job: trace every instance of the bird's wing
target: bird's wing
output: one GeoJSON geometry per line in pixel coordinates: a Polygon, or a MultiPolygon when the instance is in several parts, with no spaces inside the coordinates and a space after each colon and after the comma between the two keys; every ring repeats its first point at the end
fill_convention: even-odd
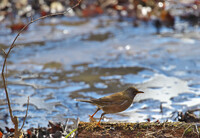
{"type": "Polygon", "coordinates": [[[115,94],[108,96],[103,97],[98,99],[93,99],[92,102],[97,105],[102,106],[104,106],[108,104],[110,105],[115,104],[119,105],[122,104],[127,100],[128,100],[129,97],[127,97],[124,95],[122,94],[124,93],[115,93],[115,94]]]}

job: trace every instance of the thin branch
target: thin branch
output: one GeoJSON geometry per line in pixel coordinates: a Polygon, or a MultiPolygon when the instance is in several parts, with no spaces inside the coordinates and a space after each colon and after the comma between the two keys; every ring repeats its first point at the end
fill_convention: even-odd
{"type": "Polygon", "coordinates": [[[199,136],[199,132],[197,124],[195,124],[195,128],[197,132],[198,138],[199,138],[200,134],[199,136]]]}
{"type": "Polygon", "coordinates": [[[6,54],[6,53],[4,49],[2,47],[2,50],[4,54],[5,56],[6,54]]]}
{"type": "Polygon", "coordinates": [[[68,117],[65,123],[65,127],[64,132],[66,132],[68,127],[69,118],[68,117]]]}
{"type": "Polygon", "coordinates": [[[182,138],[183,138],[183,137],[188,129],[194,125],[191,125],[187,127],[184,131],[181,137],[182,138]]]}
{"type": "Polygon", "coordinates": [[[28,95],[27,105],[26,114],[24,118],[23,123],[19,131],[21,131],[25,123],[28,113],[29,101],[29,97],[28,95]]]}
{"type": "MultiPolygon", "coordinates": [[[[66,11],[61,13],[57,13],[51,14],[44,16],[41,17],[34,20],[32,18],[31,21],[28,23],[20,30],[15,38],[12,43],[7,53],[3,50],[3,51],[5,55],[5,56],[2,69],[2,74],[1,72],[4,87],[5,91],[8,104],[9,111],[11,119],[14,125],[18,127],[18,121],[16,121],[17,119],[17,117],[13,117],[13,115],[12,111],[9,97],[7,87],[4,71],[6,66],[7,60],[8,57],[11,51],[15,46],[16,45],[14,45],[16,41],[19,36],[28,26],[34,22],[35,22],[42,19],[53,16],[62,15],[64,15],[72,9],[78,6],[81,2],[81,0],[77,0],[79,1],[72,7],[66,11]]],[[[22,129],[21,127],[20,131],[22,129]]],[[[28,107],[27,108],[28,110],[28,107]]]]}
{"type": "Polygon", "coordinates": [[[5,54],[5,59],[3,64],[2,73],[2,77],[5,91],[8,104],[10,116],[12,121],[13,121],[12,109],[11,108],[9,97],[8,95],[6,82],[4,74],[4,70],[7,59],[8,55],[8,54],[9,53],[5,54]]]}

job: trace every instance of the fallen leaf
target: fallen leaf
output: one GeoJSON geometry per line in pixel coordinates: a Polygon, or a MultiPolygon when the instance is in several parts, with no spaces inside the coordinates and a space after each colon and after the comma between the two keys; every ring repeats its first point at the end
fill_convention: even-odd
{"type": "Polygon", "coordinates": [[[3,134],[0,130],[0,138],[4,137],[3,136],[3,134]]]}
{"type": "Polygon", "coordinates": [[[8,127],[5,127],[7,132],[11,132],[11,133],[15,131],[15,129],[13,128],[9,129],[8,127]]]}

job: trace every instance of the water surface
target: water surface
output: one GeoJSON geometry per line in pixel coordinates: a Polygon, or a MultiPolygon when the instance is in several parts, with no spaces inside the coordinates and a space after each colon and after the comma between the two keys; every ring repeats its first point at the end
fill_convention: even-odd
{"type": "MultiPolygon", "coordinates": [[[[117,22],[114,17],[101,16],[90,19],[80,19],[76,17],[51,18],[31,25],[28,31],[24,32],[18,39],[16,43],[17,45],[13,50],[8,59],[7,73],[8,89],[14,115],[20,116],[21,123],[26,110],[27,97],[30,96],[30,104],[28,116],[25,127],[47,126],[49,120],[65,122],[67,118],[80,118],[81,121],[89,121],[88,115],[95,113],[96,107],[87,103],[79,103],[74,100],[80,98],[88,99],[91,98],[99,98],[125,89],[130,86],[134,86],[146,93],[137,95],[132,106],[125,111],[114,115],[106,115],[104,121],[118,121],[137,122],[146,121],[146,119],[165,121],[175,121],[177,117],[173,113],[190,109],[199,108],[200,104],[199,100],[200,96],[200,79],[199,75],[200,69],[200,32],[199,28],[190,28],[184,33],[173,32],[171,29],[164,28],[161,35],[156,35],[155,30],[151,24],[147,25],[142,25],[135,29],[129,21],[117,22]]],[[[8,116],[7,118],[8,111],[5,94],[1,84],[0,103],[0,126],[13,126],[8,116]]],[[[0,32],[0,48],[7,49],[16,35],[10,33],[9,29],[3,28],[0,32]]],[[[1,54],[0,58],[1,64],[3,61],[3,55],[1,54]]],[[[101,111],[95,117],[99,119],[101,111]]]]}

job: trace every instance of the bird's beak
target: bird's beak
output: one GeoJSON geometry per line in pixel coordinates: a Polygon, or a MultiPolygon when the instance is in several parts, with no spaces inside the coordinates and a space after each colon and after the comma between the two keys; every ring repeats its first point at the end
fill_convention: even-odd
{"type": "Polygon", "coordinates": [[[136,93],[145,93],[143,91],[139,91],[136,93]]]}

